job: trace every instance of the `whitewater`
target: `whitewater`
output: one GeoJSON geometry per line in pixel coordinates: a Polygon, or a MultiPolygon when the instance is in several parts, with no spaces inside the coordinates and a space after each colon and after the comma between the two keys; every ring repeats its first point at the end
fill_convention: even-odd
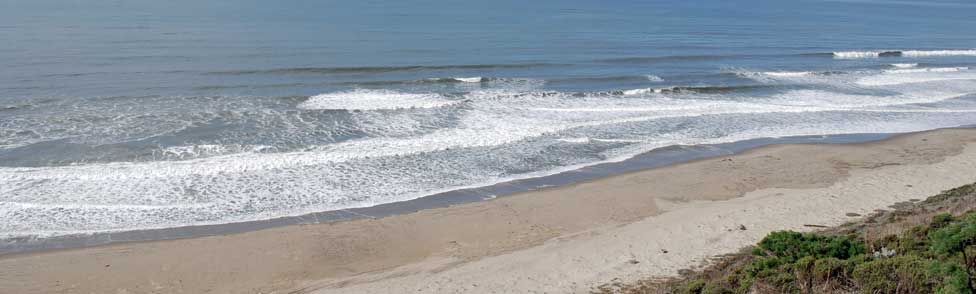
{"type": "Polygon", "coordinates": [[[404,201],[454,189],[487,185],[527,177],[535,177],[609,161],[617,161],[664,146],[722,143],[764,137],[861,133],[898,133],[964,125],[976,121],[976,72],[966,66],[882,65],[835,70],[806,70],[802,71],[727,69],[721,74],[739,79],[741,85],[676,85],[668,76],[649,73],[608,79],[618,83],[656,83],[660,86],[584,91],[553,90],[546,87],[558,80],[515,78],[452,78],[458,83],[433,83],[422,87],[376,88],[356,87],[301,97],[266,99],[259,97],[158,97],[132,102],[114,99],[94,99],[77,106],[66,100],[56,107],[31,106],[9,111],[0,127],[4,152],[21,152],[68,139],[68,155],[54,158],[38,155],[21,159],[0,169],[0,237],[43,237],[251,221],[404,201]],[[210,138],[195,141],[173,137],[210,138]]]}

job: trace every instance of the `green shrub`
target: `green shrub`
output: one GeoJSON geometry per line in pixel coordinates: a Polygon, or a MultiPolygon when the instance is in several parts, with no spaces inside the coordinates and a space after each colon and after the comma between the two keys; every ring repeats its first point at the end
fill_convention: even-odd
{"type": "Polygon", "coordinates": [[[864,243],[859,240],[845,236],[826,236],[810,233],[801,233],[789,231],[781,231],[772,233],[767,236],[760,242],[758,247],[760,255],[773,256],[781,258],[786,262],[791,263],[803,257],[810,256],[816,258],[831,257],[841,259],[846,259],[866,252],[864,243]]]}
{"type": "Polygon", "coordinates": [[[795,276],[796,287],[807,292],[811,292],[814,288],[833,289],[845,283],[854,267],[851,262],[831,257],[816,259],[811,256],[805,256],[792,265],[795,276]]]}
{"type": "Polygon", "coordinates": [[[917,226],[906,231],[899,236],[896,246],[891,246],[888,248],[892,248],[900,254],[918,254],[922,255],[926,253],[930,246],[927,236],[929,232],[929,227],[917,226]]]}
{"type": "Polygon", "coordinates": [[[783,293],[792,293],[797,292],[800,290],[796,283],[795,275],[791,272],[787,271],[779,271],[772,274],[759,279],[759,280],[775,287],[783,293]]]}
{"type": "Polygon", "coordinates": [[[760,257],[746,265],[743,271],[747,277],[764,277],[769,276],[775,273],[784,263],[782,259],[777,257],[760,257]]]}
{"type": "Polygon", "coordinates": [[[929,268],[929,272],[930,276],[934,277],[937,283],[939,284],[936,293],[943,294],[971,294],[974,292],[968,287],[969,276],[964,268],[957,263],[953,262],[937,261],[933,261],[929,268]]]}
{"type": "Polygon", "coordinates": [[[687,283],[677,292],[685,294],[698,294],[702,292],[706,285],[706,281],[699,279],[687,283]]]}
{"type": "Polygon", "coordinates": [[[849,267],[849,263],[836,258],[828,257],[830,258],[825,258],[816,260],[813,267],[813,278],[815,282],[829,285],[833,282],[847,278],[849,274],[849,270],[852,271],[854,267],[849,267]]]}
{"type": "Polygon", "coordinates": [[[951,223],[955,220],[952,214],[946,213],[940,213],[942,214],[934,215],[929,227],[933,229],[938,229],[946,226],[951,223]]]}
{"type": "Polygon", "coordinates": [[[733,291],[727,288],[720,284],[714,283],[707,283],[701,291],[701,294],[730,294],[734,293],[733,291]]]}
{"type": "Polygon", "coordinates": [[[976,214],[970,214],[961,221],[956,223],[945,225],[943,228],[930,232],[929,236],[932,250],[941,254],[951,255],[963,253],[963,249],[976,243],[976,214]]]}
{"type": "Polygon", "coordinates": [[[922,293],[931,291],[935,285],[928,273],[931,261],[914,256],[895,256],[897,257],[874,260],[857,265],[853,271],[852,277],[863,293],[922,293]]]}
{"type": "Polygon", "coordinates": [[[793,264],[793,268],[799,288],[804,289],[809,289],[813,287],[815,276],[814,270],[816,261],[818,260],[811,256],[807,256],[800,259],[795,263],[793,264]]]}
{"type": "MultiPolygon", "coordinates": [[[[954,218],[951,214],[940,214],[933,216],[930,223],[910,228],[899,234],[870,240],[871,252],[863,239],[857,237],[854,232],[870,238],[869,230],[851,231],[848,236],[832,236],[824,234],[783,231],[771,233],[761,240],[752,251],[752,256],[739,256],[735,264],[723,271],[723,276],[705,278],[674,284],[673,293],[702,294],[765,293],[847,293],[854,291],[865,293],[913,293],[976,294],[970,279],[976,274],[976,213],[954,218]]],[[[976,184],[941,193],[942,200],[959,202],[962,196],[976,195],[976,184]]],[[[888,216],[909,216],[912,212],[903,211],[888,216]]]]}
{"type": "MultiPolygon", "coordinates": [[[[954,223],[948,224],[937,230],[930,232],[929,237],[932,251],[950,259],[961,258],[961,265],[965,270],[966,278],[961,280],[966,282],[965,290],[972,292],[974,287],[971,280],[974,272],[976,272],[976,256],[972,253],[967,253],[972,246],[976,244],[976,214],[969,214],[959,221],[954,223]]],[[[950,284],[955,285],[958,283],[956,279],[952,279],[950,284]]]]}
{"type": "Polygon", "coordinates": [[[749,293],[755,282],[755,278],[753,277],[744,276],[740,279],[739,280],[738,287],[736,290],[737,293],[749,293]]]}

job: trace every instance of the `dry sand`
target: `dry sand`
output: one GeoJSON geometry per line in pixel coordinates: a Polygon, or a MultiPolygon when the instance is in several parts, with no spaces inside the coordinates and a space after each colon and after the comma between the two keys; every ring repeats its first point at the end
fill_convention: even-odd
{"type": "Polygon", "coordinates": [[[755,242],[770,231],[786,229],[805,230],[806,224],[835,225],[851,219],[847,213],[866,213],[902,201],[925,198],[940,191],[976,181],[976,129],[951,129],[899,136],[882,142],[846,145],[783,145],[763,147],[740,154],[631,173],[579,184],[520,194],[488,201],[377,219],[286,227],[232,235],[179,240],[132,243],[68,250],[0,256],[0,293],[500,293],[585,292],[602,283],[676,274],[678,270],[699,265],[711,256],[732,252],[755,242]]]}

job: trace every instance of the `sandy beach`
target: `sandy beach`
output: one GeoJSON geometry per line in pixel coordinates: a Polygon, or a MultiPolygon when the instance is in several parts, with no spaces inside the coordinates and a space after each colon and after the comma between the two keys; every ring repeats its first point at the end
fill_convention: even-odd
{"type": "Polygon", "coordinates": [[[96,247],[0,256],[0,292],[11,293],[547,293],[586,292],[603,283],[677,274],[679,270],[702,265],[712,256],[733,252],[776,230],[810,230],[814,226],[834,226],[896,203],[924,198],[940,191],[976,181],[976,129],[948,129],[897,136],[880,142],[839,145],[773,145],[741,153],[615,176],[589,182],[518,194],[487,201],[382,218],[284,227],[231,235],[178,240],[114,244],[96,247]]]}

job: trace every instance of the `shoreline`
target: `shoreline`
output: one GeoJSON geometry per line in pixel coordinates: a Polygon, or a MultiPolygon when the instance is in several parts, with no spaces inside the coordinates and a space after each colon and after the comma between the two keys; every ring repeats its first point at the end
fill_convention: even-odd
{"type": "Polygon", "coordinates": [[[442,208],[490,200],[543,189],[556,188],[634,172],[741,153],[768,146],[792,144],[856,144],[880,141],[900,136],[946,129],[976,128],[976,124],[907,133],[864,133],[775,137],[765,137],[724,143],[691,145],[674,145],[657,148],[618,161],[604,162],[549,174],[499,182],[482,186],[454,189],[409,200],[364,207],[316,212],[294,216],[287,216],[261,220],[137,230],[74,234],[40,238],[30,237],[20,237],[0,239],[0,256],[15,254],[73,249],[124,243],[174,240],[244,233],[288,226],[330,223],[364,219],[373,219],[413,213],[428,209],[442,208]]]}
{"type": "Polygon", "coordinates": [[[0,288],[18,293],[158,292],[275,293],[328,293],[333,292],[384,293],[391,289],[427,292],[584,292],[607,282],[673,274],[706,261],[708,257],[735,251],[774,230],[789,229],[811,223],[822,225],[853,219],[845,213],[863,214],[901,201],[927,197],[939,191],[976,181],[976,129],[956,128],[889,136],[886,140],[854,144],[780,144],[751,149],[732,155],[692,161],[482,201],[380,218],[282,227],[236,234],[173,240],[122,243],[74,249],[0,255],[0,271],[12,278],[0,280],[0,288]]]}
{"type": "Polygon", "coordinates": [[[651,277],[665,278],[678,276],[682,270],[699,268],[709,265],[715,257],[736,252],[757,242],[769,233],[777,230],[811,231],[824,227],[836,226],[906,202],[918,201],[948,189],[976,182],[976,131],[966,128],[956,152],[941,153],[940,148],[925,146],[954,130],[941,130],[896,136],[883,141],[849,145],[783,145],[758,148],[724,159],[707,159],[685,165],[734,163],[743,158],[768,162],[786,160],[784,155],[793,155],[795,161],[807,161],[811,166],[796,162],[789,163],[793,168],[767,171],[782,174],[798,182],[744,190],[741,196],[715,199],[712,195],[690,196],[699,199],[655,200],[662,212],[630,223],[611,224],[553,238],[539,245],[477,260],[430,270],[438,262],[433,260],[376,273],[368,273],[346,279],[328,279],[312,284],[310,293],[383,293],[384,289],[398,288],[437,293],[521,293],[534,292],[557,293],[589,293],[601,285],[633,282],[651,277]],[[820,174],[816,163],[824,160],[843,171],[840,175],[820,174]],[[805,181],[797,175],[813,176],[817,181],[805,181]],[[891,157],[881,153],[893,150],[898,155],[891,157]],[[853,160],[834,160],[833,156],[846,157],[853,160]],[[864,152],[873,149],[883,152],[864,152]],[[824,155],[832,152],[847,153],[824,155]]]}

